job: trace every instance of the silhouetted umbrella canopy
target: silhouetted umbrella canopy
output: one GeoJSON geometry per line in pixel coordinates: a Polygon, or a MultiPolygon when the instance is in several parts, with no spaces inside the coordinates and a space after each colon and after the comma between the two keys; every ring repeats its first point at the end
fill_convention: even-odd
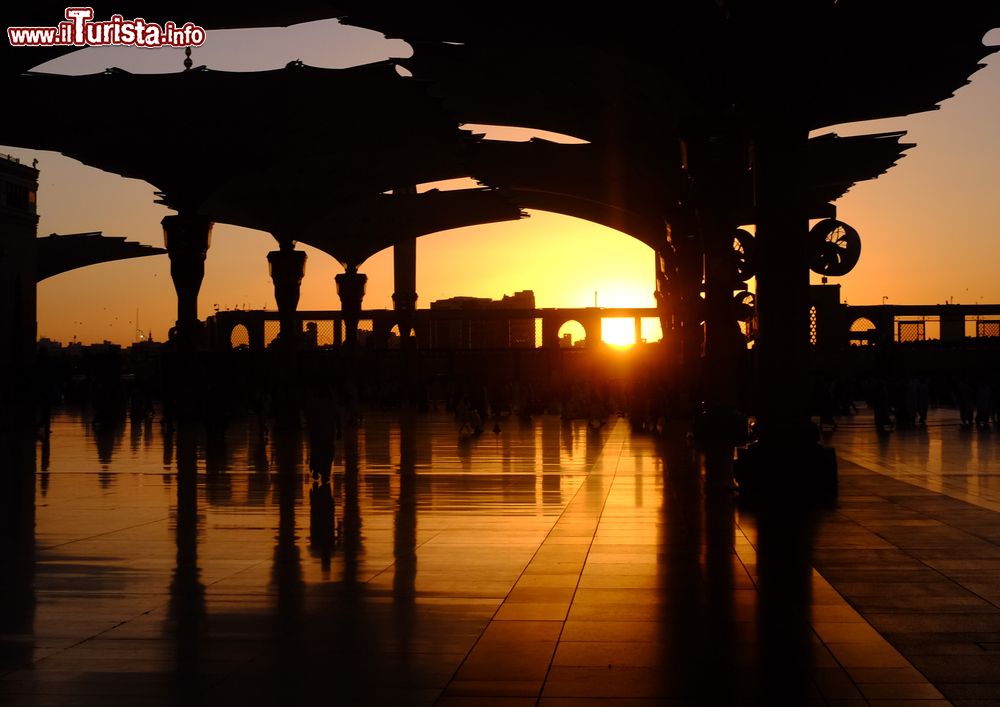
{"type": "MultiPolygon", "coordinates": [[[[0,142],[21,147],[54,150],[106,171],[147,181],[163,191],[163,202],[174,208],[199,212],[207,201],[255,198],[262,193],[309,193],[322,202],[348,202],[405,185],[465,176],[463,149],[473,138],[445,115],[420,82],[398,76],[389,62],[341,70],[323,69],[295,65],[275,71],[238,73],[205,70],[159,75],[135,75],[120,71],[87,76],[26,75],[19,80],[20,93],[33,108],[2,123],[0,142]],[[65,105],[87,106],[87,110],[65,111],[65,105]]],[[[304,200],[295,198],[287,207],[300,207],[304,200]]]]}
{"type": "Polygon", "coordinates": [[[306,243],[332,255],[343,264],[359,265],[373,254],[402,240],[465,226],[519,219],[524,215],[508,196],[493,189],[462,189],[450,191],[431,191],[419,194],[379,194],[347,203],[304,202],[297,208],[285,208],[289,201],[303,195],[253,194],[245,198],[213,202],[205,208],[219,221],[264,230],[306,243]]]}
{"type": "MultiPolygon", "coordinates": [[[[777,6],[737,1],[694,0],[651,7],[629,2],[595,5],[513,2],[486,20],[450,0],[429,6],[367,6],[351,10],[342,22],[371,28],[412,43],[414,57],[401,61],[416,77],[429,80],[458,118],[464,122],[544,129],[588,140],[592,146],[477,146],[473,174],[484,183],[532,194],[532,206],[543,200],[605,223],[632,223],[636,232],[651,233],[658,217],[690,219],[692,209],[709,206],[740,222],[755,222],[748,147],[759,129],[781,124],[799,131],[840,123],[930,110],[964,84],[989,50],[982,45],[983,34],[1000,22],[1000,8],[980,3],[912,3],[895,0],[822,0],[777,6]]],[[[892,166],[905,148],[897,135],[842,138],[830,136],[810,141],[803,174],[808,211],[817,216],[856,182],[876,177],[892,166]]]]}
{"type": "Polygon", "coordinates": [[[903,155],[904,151],[916,146],[912,143],[900,143],[904,131],[844,137],[829,133],[812,138],[808,142],[807,161],[804,178],[811,206],[834,201],[842,196],[859,182],[876,178],[889,170],[903,155]]]}
{"type": "Polygon", "coordinates": [[[412,195],[383,194],[396,187],[465,176],[464,151],[477,139],[450,120],[420,82],[398,76],[391,64],[384,63],[340,71],[294,66],[275,71],[246,73],[199,71],[159,75],[134,75],[122,72],[76,77],[35,74],[21,78],[33,102],[44,107],[39,116],[22,117],[4,126],[4,141],[21,146],[57,150],[90,165],[125,176],[145,179],[161,189],[163,204],[209,216],[215,221],[264,230],[280,238],[313,244],[344,262],[359,263],[398,240],[463,226],[521,218],[520,209],[494,191],[479,189],[412,195]],[[94,108],[77,116],[56,111],[52,96],[90,101],[94,108]],[[155,96],[155,100],[136,100],[142,96],[155,96]]]}
{"type": "Polygon", "coordinates": [[[36,261],[36,282],[62,273],[95,264],[119,260],[163,254],[164,249],[129,241],[124,237],[104,236],[99,232],[57,235],[53,234],[35,240],[37,250],[36,261]]]}
{"type": "MultiPolygon", "coordinates": [[[[648,171],[594,144],[562,144],[536,139],[526,142],[481,141],[472,148],[470,162],[473,175],[485,183],[511,191],[518,203],[531,208],[546,208],[545,203],[560,212],[601,223],[623,231],[655,247],[663,238],[662,219],[681,221],[686,218],[684,199],[657,173],[648,171]]],[[[815,216],[827,215],[827,204],[843,195],[856,182],[875,178],[891,168],[910,145],[900,143],[901,132],[843,138],[829,133],[808,142],[806,183],[807,209],[815,216]]],[[[736,223],[753,222],[752,185],[747,177],[741,189],[733,189],[718,206],[736,223]]]]}
{"type": "MultiPolygon", "coordinates": [[[[487,122],[490,96],[494,96],[493,114],[516,126],[526,124],[510,116],[520,108],[537,115],[544,85],[559,91],[562,83],[590,85],[589,95],[610,99],[604,114],[621,109],[620,126],[637,117],[626,101],[616,105],[614,98],[637,65],[645,69],[631,76],[632,88],[642,87],[660,103],[673,106],[670,121],[684,125],[687,118],[723,121],[742,116],[758,118],[774,107],[767,104],[779,91],[803,107],[810,128],[930,110],[964,84],[990,50],[981,45],[984,34],[1000,24],[1000,7],[996,3],[892,0],[814,0],[791,4],[770,4],[733,0],[695,0],[655,5],[633,2],[590,4],[511,2],[486,20],[456,0],[404,6],[370,5],[349,10],[344,22],[374,29],[415,44],[415,56],[406,62],[419,77],[437,79],[465,121],[487,122]],[[510,104],[506,92],[520,84],[528,100],[510,104]]],[[[562,116],[559,124],[534,123],[531,127],[558,130],[574,117],[562,116]]],[[[547,104],[570,109],[574,106],[555,99],[547,104]]],[[[659,114],[655,101],[648,109],[659,114]]]]}
{"type": "Polygon", "coordinates": [[[609,227],[631,236],[645,243],[651,247],[657,247],[663,244],[666,231],[666,220],[649,214],[641,214],[604,203],[569,194],[523,189],[506,189],[504,193],[509,193],[511,198],[523,208],[534,209],[571,216],[609,227]]]}
{"type": "MultiPolygon", "coordinates": [[[[473,139],[461,132],[421,81],[399,78],[389,62],[339,71],[296,66],[277,71],[242,74],[208,71],[137,77],[122,72],[86,77],[23,76],[17,84],[33,114],[7,120],[0,143],[57,150],[105,170],[150,181],[162,190],[167,205],[279,233],[315,234],[340,221],[364,223],[366,206],[396,187],[474,174],[485,184],[509,188],[538,208],[540,200],[559,205],[562,212],[607,223],[632,223],[630,232],[648,234],[665,218],[690,218],[690,210],[706,203],[752,222],[744,145],[759,125],[792,110],[808,127],[930,109],[962,84],[987,52],[980,40],[1000,14],[996,8],[927,2],[917,7],[897,1],[817,0],[778,10],[738,1],[693,0],[657,8],[656,16],[637,2],[595,6],[513,2],[488,19],[451,0],[430,6],[296,4],[260,14],[250,10],[208,17],[191,7],[192,20],[207,26],[250,26],[280,18],[280,24],[346,11],[346,21],[410,40],[417,51],[406,64],[418,79],[428,79],[459,121],[541,128],[585,138],[591,145],[478,146],[471,164],[466,158],[473,139]],[[720,138],[732,144],[723,160],[705,159],[720,138]],[[92,108],[68,117],[60,108],[68,103],[92,108]],[[683,164],[694,153],[694,169],[683,164]]],[[[810,207],[818,209],[857,182],[885,172],[905,149],[894,135],[843,139],[831,136],[811,141],[806,169],[810,207]]],[[[334,251],[368,252],[347,235],[334,251]]],[[[186,12],[184,5],[170,5],[171,16],[186,12]]]]}

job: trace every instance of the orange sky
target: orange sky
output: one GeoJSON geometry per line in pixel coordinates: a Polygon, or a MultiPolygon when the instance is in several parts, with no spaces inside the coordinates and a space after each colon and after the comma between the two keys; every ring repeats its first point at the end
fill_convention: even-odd
{"type": "MultiPolygon", "coordinates": [[[[888,175],[858,187],[838,203],[839,217],[855,226],[863,237],[863,255],[855,271],[839,281],[849,303],[906,302],[1000,302],[1000,246],[995,215],[1000,189],[1000,61],[992,57],[987,67],[937,112],[837,130],[842,134],[904,129],[918,146],[888,175]]],[[[649,248],[615,231],[565,216],[533,211],[527,220],[448,231],[418,239],[418,305],[452,295],[496,296],[522,289],[534,289],[539,306],[591,306],[597,289],[600,306],[653,306],[653,257],[649,248]]],[[[140,327],[162,340],[177,314],[165,256],[94,266],[48,279],[38,286],[38,335],[63,340],[132,342],[137,309],[140,327]]],[[[60,156],[0,147],[0,151],[40,162],[39,234],[98,230],[161,246],[160,219],[171,211],[154,204],[151,185],[106,174],[60,156]]],[[[205,46],[195,50],[195,63],[221,69],[256,70],[281,66],[295,58],[317,66],[345,66],[410,53],[407,46],[365,31],[322,21],[284,30],[238,30],[211,32],[205,46]]],[[[275,308],[264,255],[276,246],[269,234],[216,224],[200,300],[201,318],[217,307],[275,308]]],[[[55,61],[45,69],[63,73],[90,73],[115,65],[134,71],[171,71],[181,68],[181,51],[97,48],[55,61]]],[[[342,269],[330,256],[306,247],[309,255],[300,308],[337,309],[333,276],[342,269]]],[[[392,256],[387,250],[371,258],[361,270],[369,275],[367,308],[391,308],[392,256]]],[[[986,39],[1000,42],[996,29],[986,39]]]]}

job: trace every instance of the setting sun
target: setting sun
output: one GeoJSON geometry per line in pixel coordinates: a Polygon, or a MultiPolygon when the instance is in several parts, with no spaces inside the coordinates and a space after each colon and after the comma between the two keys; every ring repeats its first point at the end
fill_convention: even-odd
{"type": "Polygon", "coordinates": [[[610,345],[624,347],[633,345],[636,343],[634,319],[629,318],[607,318],[602,320],[602,341],[610,345]]]}

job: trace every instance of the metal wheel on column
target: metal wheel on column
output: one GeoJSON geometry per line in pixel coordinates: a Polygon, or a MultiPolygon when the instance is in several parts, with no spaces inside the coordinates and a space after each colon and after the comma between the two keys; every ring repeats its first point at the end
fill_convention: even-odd
{"type": "Polygon", "coordinates": [[[744,229],[736,229],[733,238],[733,249],[736,259],[736,274],[739,281],[746,281],[753,277],[756,273],[755,245],[754,236],[744,229]]]}
{"type": "Polygon", "coordinates": [[[810,269],[817,274],[829,276],[838,276],[847,275],[856,265],[861,255],[861,241],[858,232],[848,224],[834,219],[826,219],[817,223],[810,231],[810,269]]]}
{"type": "Polygon", "coordinates": [[[743,291],[735,294],[733,300],[736,319],[742,322],[748,322],[752,320],[755,315],[755,295],[747,291],[743,291]]]}

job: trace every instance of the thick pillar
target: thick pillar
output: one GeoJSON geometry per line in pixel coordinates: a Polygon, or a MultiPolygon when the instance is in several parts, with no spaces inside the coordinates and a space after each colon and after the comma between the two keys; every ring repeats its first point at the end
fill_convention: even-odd
{"type": "Polygon", "coordinates": [[[345,272],[335,276],[338,295],[341,301],[341,308],[345,324],[345,345],[349,348],[356,348],[358,341],[358,324],[362,308],[362,304],[366,289],[367,276],[358,272],[358,265],[348,264],[345,272]]]}
{"type": "Polygon", "coordinates": [[[655,250],[654,254],[655,264],[655,290],[654,294],[657,304],[658,316],[660,321],[664,344],[669,350],[668,358],[671,365],[675,363],[679,355],[676,349],[678,340],[675,334],[677,316],[675,299],[673,295],[673,280],[671,267],[667,259],[673,256],[664,250],[655,250]]]}
{"type": "Polygon", "coordinates": [[[12,158],[0,155],[0,372],[0,436],[0,458],[8,455],[7,444],[19,445],[21,433],[31,435],[34,424],[36,313],[36,242],[37,228],[36,199],[38,171],[12,158]]]}
{"type": "Polygon", "coordinates": [[[575,319],[583,326],[585,333],[586,348],[592,349],[599,347],[602,343],[602,317],[599,310],[595,309],[592,313],[588,312],[582,314],[575,319]]]}
{"type": "Polygon", "coordinates": [[[207,251],[210,246],[212,223],[208,218],[189,214],[178,214],[164,217],[161,222],[164,233],[164,240],[170,262],[170,272],[178,300],[178,314],[176,324],[177,337],[182,346],[194,348],[200,328],[197,300],[204,275],[204,264],[207,251]]]}
{"type": "Polygon", "coordinates": [[[746,422],[738,410],[738,392],[742,384],[740,377],[743,372],[743,360],[746,350],[745,341],[737,321],[733,296],[734,290],[743,284],[737,278],[735,258],[732,246],[732,230],[720,226],[707,229],[704,234],[705,334],[700,381],[703,412],[696,425],[696,433],[700,437],[711,437],[733,441],[746,441],[746,422]]]}
{"type": "Polygon", "coordinates": [[[282,242],[280,250],[268,252],[267,257],[280,319],[280,339],[284,347],[293,349],[301,333],[296,326],[296,312],[300,294],[301,281],[304,275],[307,256],[306,252],[295,250],[291,242],[282,242]]]}
{"type": "Polygon", "coordinates": [[[561,323],[552,315],[543,317],[542,326],[542,336],[543,348],[550,349],[558,349],[560,344],[558,334],[561,323]]]}
{"type": "MultiPolygon", "coordinates": [[[[34,652],[33,629],[36,601],[34,583],[35,558],[36,448],[39,432],[42,436],[42,471],[47,472],[48,420],[36,407],[36,390],[46,391],[46,386],[36,384],[35,375],[46,376],[44,366],[36,371],[36,241],[37,230],[36,199],[38,171],[11,158],[0,156],[0,532],[0,551],[4,560],[4,568],[0,575],[0,635],[17,639],[3,641],[4,658],[12,665],[31,664],[34,652]]],[[[44,492],[47,473],[42,473],[42,488],[44,492]]]]}
{"type": "Polygon", "coordinates": [[[396,244],[393,251],[394,261],[394,292],[392,296],[394,310],[396,314],[396,321],[400,334],[400,342],[401,348],[408,348],[415,343],[410,335],[413,325],[418,296],[416,292],[416,238],[410,238],[396,244]]]}
{"type": "Polygon", "coordinates": [[[794,492],[806,488],[830,489],[836,484],[836,462],[832,450],[818,445],[818,431],[810,417],[810,386],[808,222],[802,189],[808,131],[796,112],[786,112],[782,118],[780,109],[760,130],[754,144],[757,220],[757,301],[759,328],[756,346],[757,362],[757,442],[739,452],[734,473],[741,487],[794,492]]]}
{"type": "MultiPolygon", "coordinates": [[[[416,284],[416,237],[409,237],[396,242],[393,249],[394,275],[394,291],[392,297],[396,320],[399,331],[401,349],[409,349],[416,343],[411,335],[417,299],[416,284]]],[[[404,198],[416,195],[415,185],[410,187],[394,189],[394,194],[404,198]]]]}
{"type": "Polygon", "coordinates": [[[265,347],[265,319],[261,316],[257,315],[251,319],[247,319],[244,323],[248,330],[249,340],[249,348],[253,351],[262,351],[265,347]]]}
{"type": "Polygon", "coordinates": [[[295,355],[299,347],[301,331],[296,322],[296,312],[300,294],[300,288],[305,269],[306,252],[295,250],[291,240],[282,240],[280,250],[268,253],[269,270],[274,286],[275,297],[279,312],[280,332],[278,341],[279,359],[275,380],[277,385],[273,393],[273,406],[276,424],[280,429],[294,429],[299,426],[300,406],[295,355]]]}
{"type": "Polygon", "coordinates": [[[659,260],[657,299],[662,324],[666,316],[670,329],[664,329],[664,338],[667,343],[672,376],[676,383],[671,402],[672,412],[679,415],[691,414],[697,368],[701,356],[703,303],[700,294],[702,269],[700,248],[691,236],[671,239],[672,250],[666,248],[659,260]]]}

